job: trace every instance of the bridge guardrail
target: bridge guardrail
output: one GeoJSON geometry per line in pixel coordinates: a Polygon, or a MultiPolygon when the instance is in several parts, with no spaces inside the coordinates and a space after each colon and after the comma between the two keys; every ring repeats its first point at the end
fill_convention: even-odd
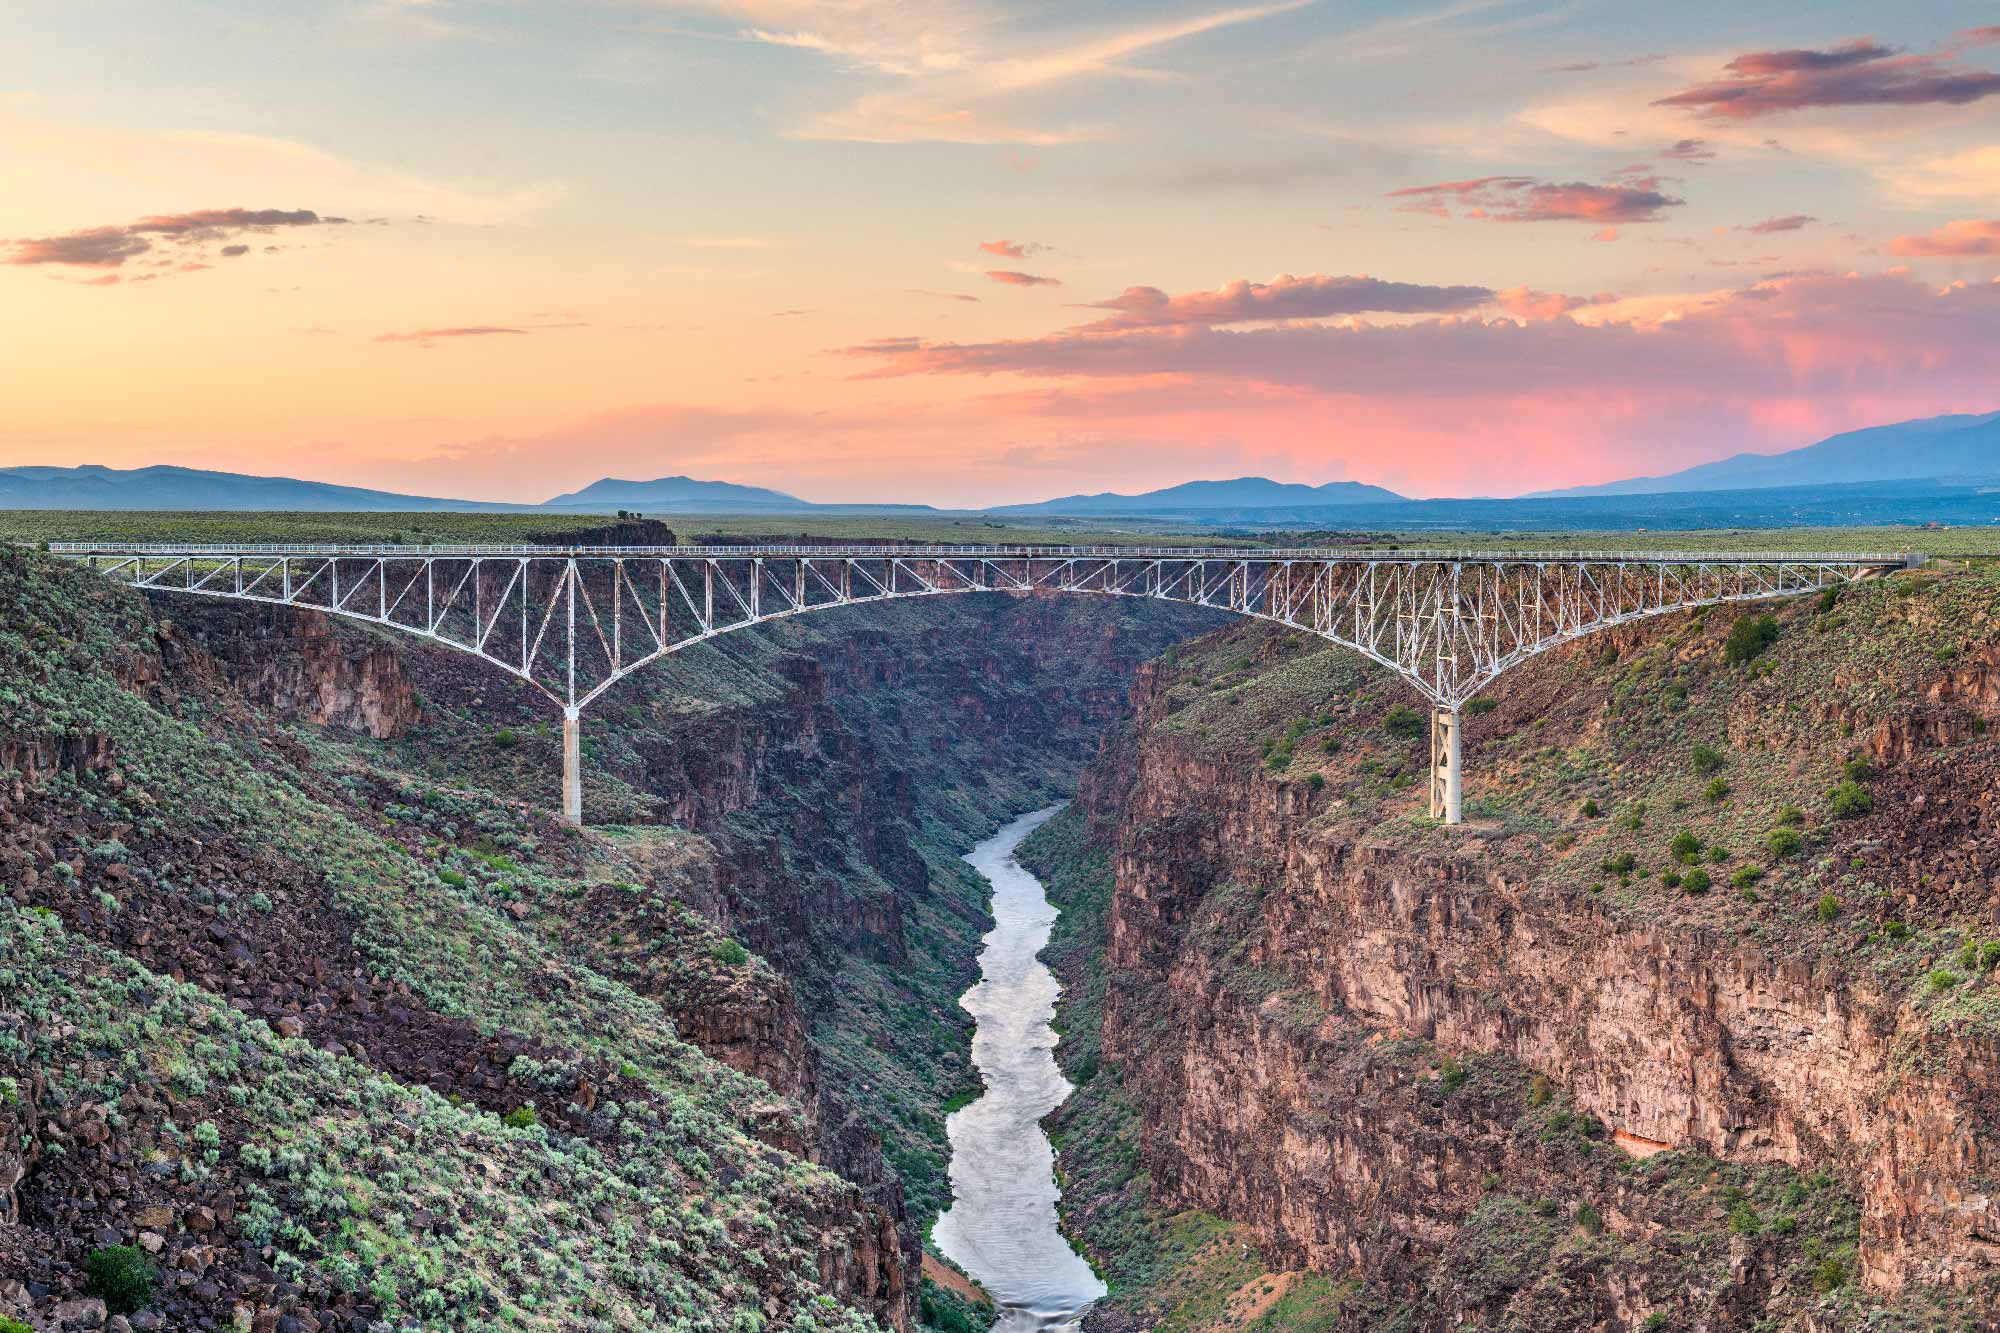
{"type": "Polygon", "coordinates": [[[49,552],[62,555],[219,557],[274,556],[385,558],[493,557],[570,558],[708,558],[737,560],[756,557],[1053,559],[1076,558],[1246,560],[1284,559],[1426,563],[1439,561],[1497,563],[1581,562],[1616,564],[1814,564],[1922,566],[1926,559],[1922,553],[1646,551],[1557,550],[1531,551],[1365,548],[1244,548],[981,545],[904,547],[884,546],[612,546],[317,544],[253,543],[134,543],[50,542],[49,552]]]}

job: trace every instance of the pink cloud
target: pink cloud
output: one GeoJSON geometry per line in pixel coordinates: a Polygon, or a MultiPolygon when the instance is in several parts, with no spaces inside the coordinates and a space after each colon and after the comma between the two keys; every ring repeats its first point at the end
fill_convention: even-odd
{"type": "Polygon", "coordinates": [[[1495,292],[1495,303],[1507,312],[1528,320],[1545,320],[1557,318],[1575,310],[1594,304],[1593,299],[1536,291],[1523,285],[1495,292]]]}
{"type": "Polygon", "coordinates": [[[1737,229],[1753,234],[1764,235],[1797,231],[1819,220],[1812,216],[1796,214],[1772,218],[1753,224],[1740,225],[1737,229]]]}
{"type": "MultiPolygon", "coordinates": [[[[1509,493],[1687,465],[1746,449],[1795,447],[1836,430],[1946,411],[1991,410],[2000,376],[2000,283],[1935,285],[1895,275],[1798,275],[1665,303],[1605,304],[1582,318],[1444,316],[1415,322],[1303,324],[1237,329],[1190,325],[1113,328],[1085,325],[1034,338],[968,344],[899,337],[847,351],[869,377],[992,383],[1002,388],[970,401],[989,421],[990,438],[1019,440],[1007,418],[1031,417],[1034,439],[1088,439],[1096,463],[1126,440],[1216,449],[1219,456],[1287,460],[1306,471],[1337,458],[1348,474],[1414,493],[1509,493]],[[1468,453],[1463,441],[1477,437],[1486,448],[1468,453]]],[[[1543,314],[1578,298],[1508,290],[1495,303],[1543,314]]],[[[1136,469],[1147,455],[1135,445],[1125,464],[1136,469]]]]}
{"type": "Polygon", "coordinates": [[[1017,242],[1003,239],[1001,240],[980,242],[978,247],[981,251],[998,257],[1016,259],[1026,259],[1036,254],[1048,251],[1053,247],[1037,242],[1017,242]]]}
{"type": "Polygon", "coordinates": [[[1968,220],[1950,222],[1926,235],[1905,235],[1894,238],[1889,244],[1889,253],[1907,257],[1975,257],[2000,256],[2000,220],[1968,220]]]}
{"type": "Polygon", "coordinates": [[[1061,280],[1055,278],[1010,270],[988,270],[985,275],[989,280],[1007,285],[1027,287],[1050,286],[1062,286],[1061,280]]]}
{"type": "Polygon", "coordinates": [[[1700,164],[1714,160],[1718,154],[1706,141],[1698,138],[1684,138],[1663,151],[1661,155],[1666,158],[1700,164]]]}
{"type": "Polygon", "coordinates": [[[1657,100],[1654,105],[1693,110],[1716,119],[1747,119],[1809,108],[1971,103],[2000,92],[2000,72],[1955,67],[1945,62],[1949,56],[1986,38],[1965,39],[1984,30],[1972,28],[1938,54],[1907,54],[1869,39],[1858,39],[1826,50],[1796,49],[1751,52],[1737,57],[1724,65],[1724,76],[1657,100]]]}
{"type": "Polygon", "coordinates": [[[1461,205],[1463,218],[1505,222],[1575,221],[1608,224],[1627,224],[1659,220],[1662,210],[1683,205],[1683,200],[1663,194],[1657,177],[1630,178],[1606,186],[1579,182],[1547,183],[1520,176],[1496,176],[1399,189],[1386,197],[1410,200],[1405,209],[1448,217],[1447,200],[1461,205]]]}
{"type": "Polygon", "coordinates": [[[1441,286],[1385,281],[1366,276],[1284,275],[1265,283],[1239,280],[1210,291],[1171,295],[1153,286],[1131,286],[1117,297],[1090,306],[1116,313],[1090,328],[1130,328],[1318,318],[1365,313],[1438,313],[1471,309],[1491,301],[1492,290],[1474,286],[1441,286]]]}

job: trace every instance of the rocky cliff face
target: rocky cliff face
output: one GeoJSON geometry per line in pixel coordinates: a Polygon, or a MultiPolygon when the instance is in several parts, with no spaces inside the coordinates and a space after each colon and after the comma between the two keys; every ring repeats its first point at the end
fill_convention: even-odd
{"type": "MultiPolygon", "coordinates": [[[[136,598],[87,573],[16,552],[0,562],[9,617],[0,629],[0,729],[14,766],[0,795],[0,1131],[0,1314],[39,1328],[98,1326],[121,1311],[87,1294],[86,1259],[102,1250],[143,1279],[128,1311],[135,1325],[363,1330],[380,1324],[606,1330],[672,1320],[700,1329],[906,1326],[913,1279],[891,1208],[820,1165],[798,1104],[681,1041],[659,1000],[613,976],[627,939],[591,937],[604,966],[553,928],[591,894],[622,894],[636,929],[700,886],[670,830],[657,850],[567,832],[538,811],[407,773],[390,747],[357,732],[292,726],[227,684],[247,663],[223,663],[136,598]]],[[[694,912],[680,906],[653,941],[690,971],[673,995],[728,994],[774,1017],[718,1033],[718,1044],[801,1043],[785,982],[694,912]]],[[[784,1079],[783,1052],[744,1063],[784,1079]]]]}
{"type": "Polygon", "coordinates": [[[1260,631],[1232,630],[1140,679],[1136,723],[1087,781],[1082,802],[1117,875],[1107,928],[1103,1052],[1141,1108],[1144,1158],[1160,1202],[1244,1220],[1282,1261],[1366,1283],[1345,1318],[1361,1326],[1404,1309],[1418,1326],[1632,1328],[1651,1316],[1690,1327],[1846,1327],[1877,1307],[1991,1312],[2000,1272],[2000,1046],[1995,1030],[1992,746],[1991,583],[1971,577],[1850,595],[1837,613],[1790,608],[1779,651],[1741,671],[1715,663],[1725,621],[1698,619],[1589,644],[1520,669],[1473,728],[1474,819],[1463,832],[1431,828],[1420,812],[1422,747],[1385,709],[1398,696],[1385,679],[1260,631]]]}
{"type": "MultiPolygon", "coordinates": [[[[663,1007],[682,1036],[806,1113],[802,1138],[775,1103],[757,1129],[766,1141],[822,1161],[856,1184],[885,1227],[876,1290],[901,1322],[914,1312],[921,1237],[944,1194],[941,1104],[972,1079],[956,997],[972,977],[977,940],[987,924],[981,887],[956,861],[961,850],[1007,816],[1051,798],[1075,778],[1102,727],[1122,709],[1130,670],[1205,620],[1183,609],[1132,616],[1122,604],[994,596],[843,612],[725,639],[634,677],[585,717],[587,814],[660,832],[620,837],[617,850],[637,882],[618,882],[578,861],[582,898],[517,886],[509,910],[521,922],[663,1007]],[[717,964],[732,936],[773,967],[717,964]]],[[[389,742],[359,751],[452,788],[553,804],[556,758],[543,704],[460,655],[310,616],[273,618],[223,605],[189,615],[171,599],[164,603],[233,683],[276,712],[389,742]]],[[[374,787],[370,802],[387,815],[421,796],[421,783],[374,787]]]]}

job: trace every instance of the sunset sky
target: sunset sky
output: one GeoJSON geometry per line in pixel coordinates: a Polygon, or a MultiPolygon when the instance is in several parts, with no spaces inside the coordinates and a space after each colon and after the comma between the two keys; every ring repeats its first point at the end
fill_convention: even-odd
{"type": "Polygon", "coordinates": [[[0,12],[0,464],[185,464],[482,499],[539,500],[603,476],[689,475],[774,486],[811,499],[975,506],[1232,475],[1374,482],[1411,495],[1507,494],[1654,472],[1912,416],[2000,409],[2000,10],[1978,3],[1541,2],[1009,3],[1004,0],[204,0],[13,0],[0,12]]]}

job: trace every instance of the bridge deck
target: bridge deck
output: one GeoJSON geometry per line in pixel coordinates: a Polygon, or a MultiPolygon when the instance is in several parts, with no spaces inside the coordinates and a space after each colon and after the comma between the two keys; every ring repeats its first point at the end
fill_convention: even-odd
{"type": "Polygon", "coordinates": [[[286,557],[436,558],[440,557],[631,558],[775,558],[1032,559],[1105,558],[1143,560],[1295,560],[1394,563],[1511,563],[1582,562],[1634,565],[1755,564],[1799,564],[1915,567],[1925,559],[1914,553],[1661,551],[1548,550],[1526,551],[1323,547],[1287,548],[1239,547],[967,545],[693,545],[671,546],[296,544],[143,543],[56,542],[49,545],[50,552],[69,556],[286,557]]]}

